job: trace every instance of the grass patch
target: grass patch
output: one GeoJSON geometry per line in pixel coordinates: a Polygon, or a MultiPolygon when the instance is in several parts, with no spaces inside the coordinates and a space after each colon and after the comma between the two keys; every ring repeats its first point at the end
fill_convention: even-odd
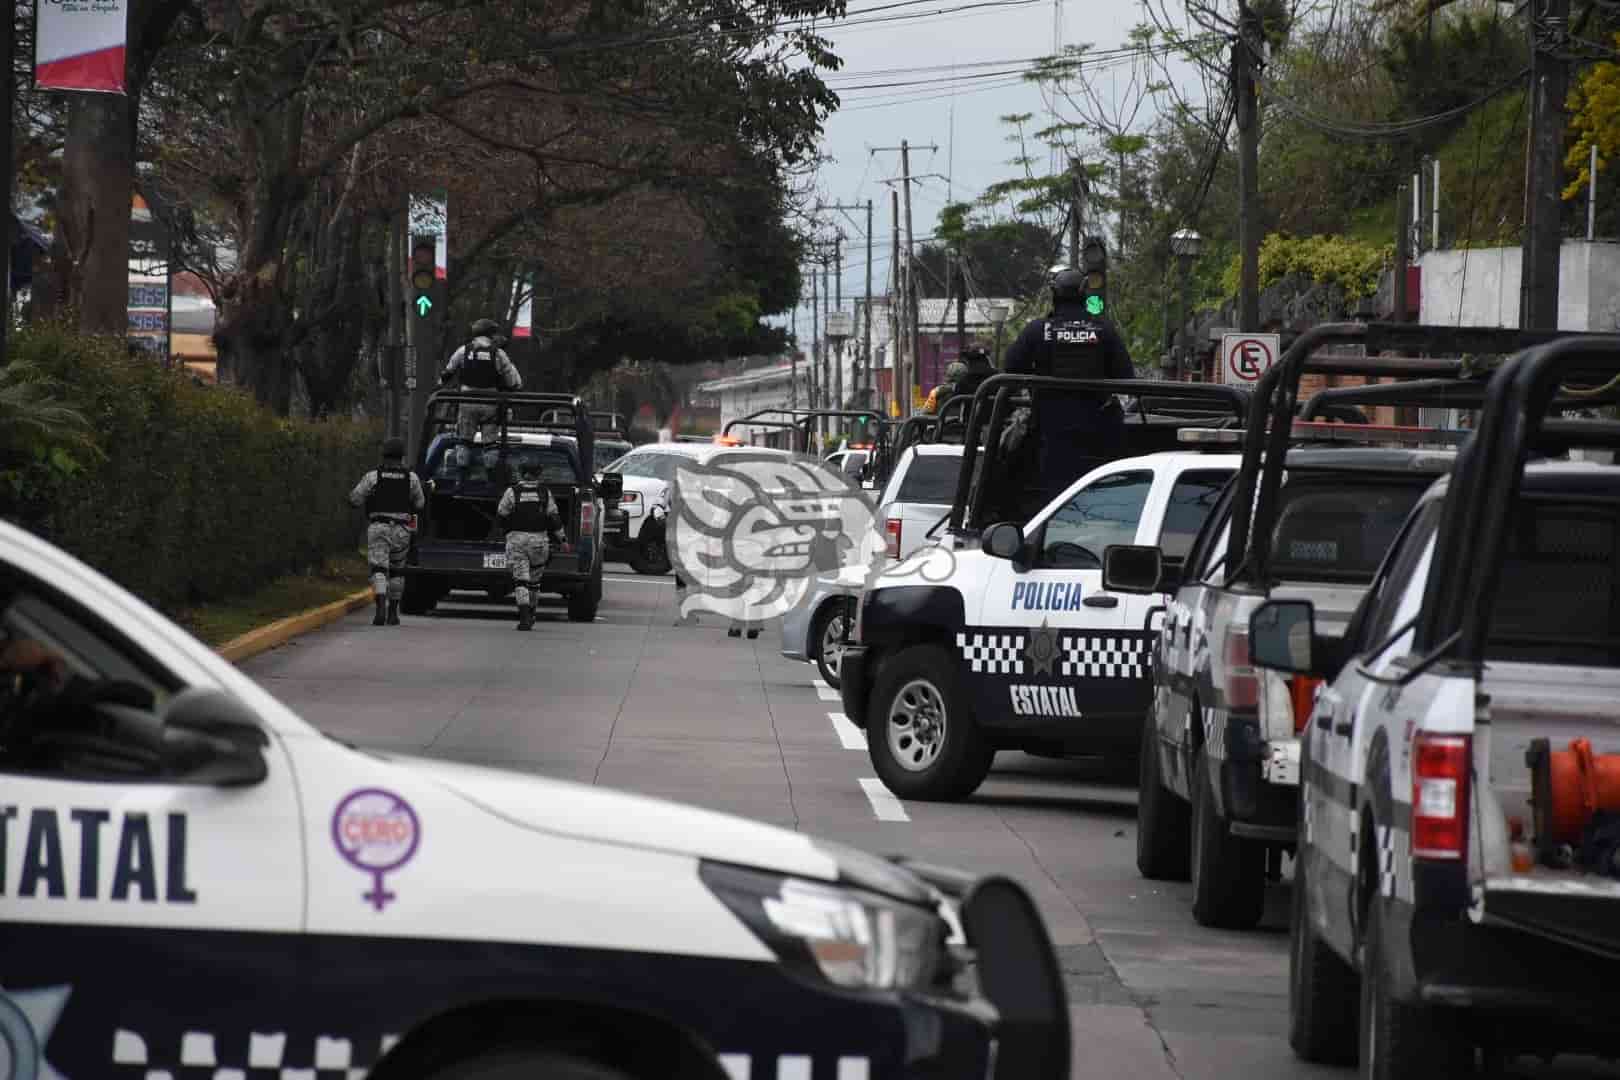
{"type": "Polygon", "coordinates": [[[363,554],[356,552],[330,558],[323,566],[304,574],[288,575],[275,580],[249,595],[229,602],[207,604],[180,610],[174,620],[208,645],[216,647],[259,627],[307,610],[340,600],[367,587],[367,560],[363,554]]]}

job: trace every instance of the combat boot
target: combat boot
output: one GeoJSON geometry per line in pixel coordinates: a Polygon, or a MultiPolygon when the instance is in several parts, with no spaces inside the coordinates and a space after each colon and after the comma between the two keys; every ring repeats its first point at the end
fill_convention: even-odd
{"type": "Polygon", "coordinates": [[[378,597],[375,602],[375,614],[372,625],[375,626],[384,626],[386,621],[387,602],[384,598],[378,597]]]}
{"type": "Polygon", "coordinates": [[[402,624],[399,617],[399,600],[389,600],[386,619],[387,625],[394,626],[398,626],[402,624]]]}
{"type": "Polygon", "coordinates": [[[520,631],[531,631],[534,623],[534,615],[532,605],[523,605],[519,607],[519,620],[516,629],[520,631]]]}

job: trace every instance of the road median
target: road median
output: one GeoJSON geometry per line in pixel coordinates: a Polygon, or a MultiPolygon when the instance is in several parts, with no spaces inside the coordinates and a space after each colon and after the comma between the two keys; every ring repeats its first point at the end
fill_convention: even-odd
{"type": "Polygon", "coordinates": [[[373,594],[369,588],[351,594],[339,600],[280,619],[236,637],[218,646],[216,650],[226,659],[234,663],[239,663],[275,648],[297,637],[328,625],[372,603],[373,594]]]}

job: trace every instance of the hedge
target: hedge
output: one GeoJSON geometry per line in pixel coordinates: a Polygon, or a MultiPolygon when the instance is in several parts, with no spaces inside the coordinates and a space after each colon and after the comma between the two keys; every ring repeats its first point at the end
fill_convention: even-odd
{"type": "Polygon", "coordinates": [[[241,391],[207,386],[129,354],[122,340],[81,336],[60,327],[26,328],[12,343],[10,355],[36,365],[90,421],[99,453],[67,470],[30,468],[0,492],[0,514],[51,540],[163,610],[243,595],[282,574],[307,570],[335,552],[356,547],[361,533],[360,516],[347,504],[347,492],[378,458],[380,427],[345,421],[311,422],[280,419],[241,391]]]}

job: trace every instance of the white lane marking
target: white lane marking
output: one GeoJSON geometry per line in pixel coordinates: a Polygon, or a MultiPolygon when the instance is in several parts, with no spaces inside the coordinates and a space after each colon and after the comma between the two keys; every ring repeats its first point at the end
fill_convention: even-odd
{"type": "Polygon", "coordinates": [[[831,688],[822,682],[821,684],[815,684],[815,690],[820,701],[840,701],[841,699],[839,692],[831,688]]]}
{"type": "Polygon", "coordinates": [[[875,815],[879,820],[892,821],[910,821],[909,817],[899,800],[876,778],[860,778],[859,783],[867,797],[875,815]]]}
{"type": "Polygon", "coordinates": [[[864,733],[851,722],[844,712],[828,712],[828,716],[843,748],[847,750],[867,750],[867,745],[864,733]]]}
{"type": "Polygon", "coordinates": [[[673,579],[643,576],[624,576],[603,574],[604,581],[609,581],[652,585],[673,588],[673,579]]]}

